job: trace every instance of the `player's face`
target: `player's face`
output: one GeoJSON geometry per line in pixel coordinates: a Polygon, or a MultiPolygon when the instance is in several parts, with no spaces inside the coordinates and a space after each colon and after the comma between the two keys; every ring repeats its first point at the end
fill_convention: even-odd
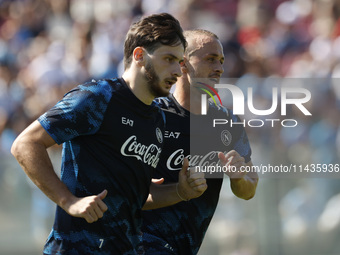
{"type": "Polygon", "coordinates": [[[178,77],[182,76],[180,65],[180,63],[183,59],[184,49],[181,43],[180,45],[176,46],[161,46],[155,50],[152,54],[148,54],[149,58],[146,60],[145,69],[145,73],[144,75],[147,82],[150,93],[156,97],[167,96],[169,93],[172,85],[176,83],[178,77]]]}
{"type": "Polygon", "coordinates": [[[191,78],[191,84],[195,84],[195,80],[199,80],[204,82],[212,86],[215,84],[219,83],[220,77],[224,71],[223,67],[224,59],[223,49],[220,41],[212,37],[204,36],[204,38],[196,44],[197,48],[195,52],[189,57],[188,74],[190,80],[191,78]]]}

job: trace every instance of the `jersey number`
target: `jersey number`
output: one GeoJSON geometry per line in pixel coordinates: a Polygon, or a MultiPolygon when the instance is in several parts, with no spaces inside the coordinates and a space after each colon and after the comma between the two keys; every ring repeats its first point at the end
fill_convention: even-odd
{"type": "Polygon", "coordinates": [[[103,248],[102,247],[104,240],[105,239],[99,239],[100,243],[99,248],[103,248]]]}

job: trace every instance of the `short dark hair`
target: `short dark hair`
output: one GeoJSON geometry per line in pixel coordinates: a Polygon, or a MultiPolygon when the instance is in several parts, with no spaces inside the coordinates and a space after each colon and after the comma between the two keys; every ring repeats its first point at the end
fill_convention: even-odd
{"type": "Polygon", "coordinates": [[[131,26],[127,34],[124,45],[124,69],[126,69],[130,66],[132,59],[133,50],[137,47],[144,47],[147,51],[151,53],[155,50],[162,45],[172,46],[176,46],[181,43],[185,50],[187,43],[183,34],[183,31],[178,20],[171,15],[167,13],[161,13],[148,16],[133,24],[131,26]]]}

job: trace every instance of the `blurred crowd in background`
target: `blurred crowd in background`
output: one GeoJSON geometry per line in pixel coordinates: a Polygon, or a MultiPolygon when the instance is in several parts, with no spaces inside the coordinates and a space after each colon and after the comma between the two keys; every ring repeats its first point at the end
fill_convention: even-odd
{"type": "MultiPolygon", "coordinates": [[[[251,82],[254,92],[254,104],[269,109],[272,101],[270,78],[283,78],[287,81],[303,80],[304,87],[311,91],[313,97],[306,107],[312,114],[311,118],[304,116],[295,109],[291,109],[292,115],[300,121],[296,128],[268,127],[247,129],[253,152],[253,163],[258,164],[266,163],[295,164],[319,163],[340,164],[340,87],[340,73],[340,2],[335,0],[166,0],[0,0],[0,181],[1,201],[13,197],[31,201],[25,215],[30,227],[27,234],[42,239],[47,237],[44,231],[49,231],[55,208],[30,183],[23,175],[19,166],[10,155],[10,147],[16,136],[29,124],[57,102],[69,90],[77,85],[90,80],[120,76],[123,69],[123,45],[128,26],[143,15],[168,11],[180,21],[184,29],[201,28],[210,30],[218,35],[224,47],[225,60],[223,77],[237,78],[239,87],[245,91],[251,82]]],[[[252,201],[242,202],[233,197],[227,186],[223,190],[219,207],[200,254],[264,255],[289,254],[306,255],[319,248],[316,254],[325,255],[338,254],[340,245],[337,241],[340,236],[340,188],[338,178],[309,178],[288,178],[290,179],[264,178],[260,181],[257,195],[252,201]]],[[[56,146],[51,151],[57,169],[60,162],[60,147],[56,146]]]]}

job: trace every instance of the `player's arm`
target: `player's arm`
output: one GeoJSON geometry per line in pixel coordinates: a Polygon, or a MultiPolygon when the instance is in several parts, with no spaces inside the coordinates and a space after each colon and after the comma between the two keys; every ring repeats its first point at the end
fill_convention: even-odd
{"type": "Polygon", "coordinates": [[[196,198],[200,196],[204,193],[207,188],[206,180],[203,173],[199,173],[192,169],[188,169],[188,160],[185,158],[183,162],[183,166],[179,173],[179,179],[178,183],[168,184],[158,184],[163,181],[158,181],[153,182],[150,186],[150,192],[147,200],[143,207],[143,210],[155,209],[172,205],[182,201],[187,201],[191,199],[196,198]]]}
{"type": "Polygon", "coordinates": [[[251,161],[245,163],[245,158],[241,157],[239,153],[233,150],[224,155],[221,151],[218,155],[222,165],[230,166],[231,170],[225,173],[230,177],[230,182],[231,188],[234,194],[238,197],[247,200],[252,198],[255,194],[258,181],[258,173],[250,171],[246,171],[245,167],[251,168],[253,165],[251,161]]]}
{"type": "Polygon", "coordinates": [[[59,178],[55,172],[47,152],[47,148],[55,144],[55,142],[52,137],[48,134],[38,121],[35,121],[18,136],[12,145],[11,152],[24,170],[27,175],[35,184],[39,188],[53,201],[62,208],[69,214],[75,217],[83,217],[87,222],[91,223],[102,217],[107,208],[102,199],[106,197],[107,191],[105,190],[98,195],[81,198],[76,197],[71,193],[63,182],[59,178]]]}

